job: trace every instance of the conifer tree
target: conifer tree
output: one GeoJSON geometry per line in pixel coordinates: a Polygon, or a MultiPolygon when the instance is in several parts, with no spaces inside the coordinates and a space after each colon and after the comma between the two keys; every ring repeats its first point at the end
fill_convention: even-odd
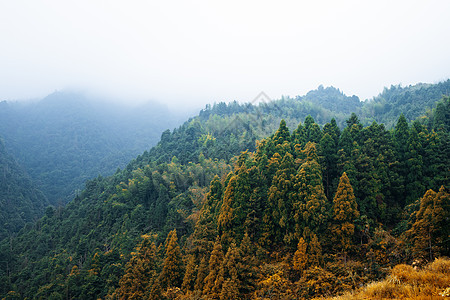
{"type": "Polygon", "coordinates": [[[406,166],[408,170],[406,177],[406,203],[408,204],[412,203],[416,200],[425,192],[425,188],[423,180],[423,156],[421,155],[421,151],[423,146],[419,138],[419,133],[416,128],[412,126],[410,131],[408,145],[409,146],[407,156],[406,166]]]}
{"type": "Polygon", "coordinates": [[[317,236],[315,233],[311,232],[311,239],[309,243],[307,253],[308,259],[308,263],[310,267],[313,266],[321,266],[323,263],[322,248],[317,236]]]}
{"type": "Polygon", "coordinates": [[[166,240],[165,245],[166,253],[163,267],[162,271],[160,275],[160,281],[163,288],[172,287],[180,287],[183,279],[183,262],[182,262],[180,246],[178,244],[176,229],[170,231],[166,240]]]}
{"type": "Polygon", "coordinates": [[[113,299],[143,299],[152,296],[153,298],[157,297],[160,292],[159,285],[157,278],[156,253],[156,245],[150,241],[150,236],[144,235],[142,240],[136,248],[135,252],[131,252],[131,257],[125,267],[125,273],[119,281],[119,286],[113,294],[113,299]]]}
{"type": "Polygon", "coordinates": [[[271,158],[275,153],[279,153],[283,156],[285,152],[289,150],[291,139],[289,131],[284,120],[281,120],[278,130],[269,138],[265,144],[265,152],[267,157],[271,158]],[[285,146],[289,145],[288,147],[285,146]]]}
{"type": "Polygon", "coordinates": [[[273,178],[271,187],[269,188],[268,197],[268,204],[271,210],[275,229],[273,233],[276,239],[275,242],[279,243],[285,240],[290,240],[289,235],[291,234],[294,227],[291,214],[292,210],[292,206],[295,201],[297,194],[294,188],[295,182],[295,170],[293,158],[290,153],[286,153],[280,165],[278,170],[273,178]]]}
{"type": "Polygon", "coordinates": [[[302,235],[304,228],[308,227],[314,232],[320,231],[326,223],[328,218],[327,208],[328,204],[324,191],[323,185],[321,168],[317,161],[317,156],[314,143],[308,143],[303,151],[306,155],[304,162],[299,169],[296,175],[296,181],[295,188],[298,192],[298,196],[297,199],[293,205],[293,213],[295,224],[295,230],[294,232],[295,238],[299,239],[302,235]]]}
{"type": "Polygon", "coordinates": [[[237,267],[239,283],[239,290],[242,295],[247,295],[251,293],[256,285],[257,277],[257,260],[256,260],[254,247],[250,239],[250,237],[246,232],[238,249],[239,250],[238,257],[237,267]]]}
{"type": "Polygon", "coordinates": [[[291,137],[293,146],[300,145],[298,146],[302,147],[305,145],[307,141],[306,142],[305,130],[301,122],[300,122],[298,126],[293,132],[291,137]]]}
{"type": "MultiPolygon", "coordinates": [[[[290,132],[289,134],[289,129],[287,128],[285,120],[281,120],[280,123],[279,128],[275,133],[271,139],[273,143],[277,149],[275,150],[279,150],[280,149],[276,147],[278,147],[286,142],[290,143],[291,139],[290,132]]],[[[284,155],[284,154],[285,153],[281,154],[284,155]]]]}
{"type": "Polygon", "coordinates": [[[218,220],[218,224],[219,234],[224,247],[228,247],[233,240],[241,240],[245,232],[250,232],[255,239],[261,234],[259,229],[255,228],[262,216],[263,205],[266,197],[264,187],[262,187],[261,177],[255,164],[253,157],[249,157],[239,162],[243,155],[240,156],[236,167],[235,174],[230,178],[224,194],[223,201],[218,220]]]}
{"type": "Polygon", "coordinates": [[[450,97],[446,96],[445,96],[437,103],[436,107],[433,120],[432,119],[433,128],[436,132],[441,131],[450,132],[450,97]]]}
{"type": "Polygon", "coordinates": [[[303,238],[304,237],[301,237],[298,243],[296,252],[294,253],[293,262],[293,267],[296,271],[301,273],[305,270],[308,263],[307,250],[307,244],[303,238]]]}
{"type": "Polygon", "coordinates": [[[206,278],[209,272],[208,259],[207,260],[206,256],[203,256],[200,262],[198,269],[197,276],[195,281],[194,290],[197,291],[203,291],[204,286],[205,282],[205,278],[206,278]]]}
{"type": "Polygon", "coordinates": [[[219,296],[219,300],[230,300],[241,299],[237,282],[236,282],[231,279],[226,279],[224,283],[223,284],[221,292],[219,296]]]}
{"type": "MultiPolygon", "coordinates": [[[[319,143],[322,137],[322,132],[318,124],[314,123],[309,127],[305,127],[306,134],[307,138],[307,141],[317,143],[319,143]]],[[[305,122],[306,124],[306,121],[305,122]]]]}
{"type": "Polygon", "coordinates": [[[225,256],[220,268],[218,278],[215,283],[218,286],[214,288],[218,290],[223,288],[223,284],[226,280],[230,280],[238,286],[241,284],[238,278],[238,271],[237,267],[240,260],[239,252],[235,244],[236,243],[231,243],[231,244],[225,256]]]}
{"type": "Polygon", "coordinates": [[[208,274],[205,279],[204,282],[203,294],[210,298],[214,299],[218,299],[222,287],[217,284],[216,286],[216,282],[219,278],[219,282],[221,281],[220,277],[220,268],[223,262],[224,256],[221,243],[219,237],[217,237],[215,242],[214,247],[209,260],[209,270],[208,274]]]}
{"type": "Polygon", "coordinates": [[[198,255],[203,256],[212,250],[214,242],[213,242],[218,233],[217,230],[217,222],[223,194],[223,186],[217,174],[211,182],[209,191],[206,196],[206,200],[201,209],[199,217],[196,223],[192,237],[193,238],[194,252],[198,255]]]}
{"type": "Polygon", "coordinates": [[[237,179],[234,174],[230,179],[227,186],[225,190],[223,201],[218,219],[218,226],[219,234],[224,242],[230,242],[232,239],[235,222],[234,224],[234,213],[233,204],[235,191],[237,183],[237,179]]]}
{"type": "Polygon", "coordinates": [[[337,146],[334,140],[329,133],[325,133],[320,141],[321,156],[321,160],[323,165],[324,182],[324,186],[327,198],[330,198],[332,186],[332,180],[336,177],[337,173],[337,162],[338,158],[337,153],[337,146]]]}
{"type": "Polygon", "coordinates": [[[194,286],[197,273],[198,266],[196,263],[195,259],[195,255],[190,254],[186,267],[186,270],[184,275],[183,282],[181,288],[184,292],[191,291],[194,289],[194,286]]]}
{"type": "Polygon", "coordinates": [[[332,118],[330,122],[331,123],[326,123],[323,128],[323,134],[324,134],[328,133],[332,138],[334,141],[336,146],[338,145],[341,132],[336,122],[335,118],[332,118]]]}
{"type": "Polygon", "coordinates": [[[441,255],[449,255],[449,246],[450,227],[449,223],[450,213],[450,194],[446,191],[443,185],[437,193],[432,190],[427,191],[420,201],[420,207],[415,216],[415,221],[409,233],[413,242],[413,249],[416,256],[417,257],[430,261],[441,255]]]}
{"type": "Polygon", "coordinates": [[[331,236],[334,244],[345,254],[351,244],[351,240],[354,233],[354,220],[359,217],[359,213],[357,209],[356,197],[355,196],[351,185],[346,173],[344,172],[341,176],[337,191],[333,200],[333,221],[331,227],[331,236]]]}

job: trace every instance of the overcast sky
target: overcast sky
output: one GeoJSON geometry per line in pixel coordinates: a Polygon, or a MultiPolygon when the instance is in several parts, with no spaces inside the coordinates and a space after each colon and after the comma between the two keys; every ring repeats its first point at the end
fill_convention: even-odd
{"type": "Polygon", "coordinates": [[[0,0],[0,100],[32,98],[42,97],[57,90],[78,88],[130,100],[152,99],[175,106],[188,102],[192,105],[199,106],[217,101],[251,101],[262,91],[274,99],[284,95],[302,95],[322,84],[326,86],[333,85],[349,95],[356,95],[363,99],[370,98],[392,84],[410,85],[419,82],[433,83],[450,78],[450,1],[379,1],[210,1],[112,1],[78,0],[74,1],[0,0]]]}

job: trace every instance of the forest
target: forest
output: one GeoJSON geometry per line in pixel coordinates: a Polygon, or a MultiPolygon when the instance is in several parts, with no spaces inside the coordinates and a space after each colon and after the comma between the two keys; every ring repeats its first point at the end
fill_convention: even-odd
{"type": "Polygon", "coordinates": [[[110,176],[99,176],[87,181],[84,188],[65,206],[48,206],[40,219],[10,233],[0,243],[0,298],[9,299],[306,299],[338,296],[343,299],[392,298],[416,298],[450,294],[450,224],[450,99],[444,92],[450,81],[434,85],[421,85],[405,88],[393,86],[368,102],[362,103],[355,97],[347,97],[337,89],[320,87],[304,96],[259,104],[217,103],[205,109],[176,129],[163,132],[157,145],[141,154],[110,176]]]}

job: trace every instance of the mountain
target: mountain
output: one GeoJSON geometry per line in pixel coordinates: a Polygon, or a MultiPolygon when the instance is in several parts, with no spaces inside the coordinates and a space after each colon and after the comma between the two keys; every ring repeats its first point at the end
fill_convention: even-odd
{"type": "Polygon", "coordinates": [[[385,88],[382,93],[370,100],[364,103],[362,117],[370,120],[374,120],[380,123],[384,123],[387,127],[391,127],[395,124],[397,116],[403,113],[408,121],[413,121],[422,116],[429,114],[431,110],[442,97],[450,94],[450,79],[434,84],[425,84],[423,83],[405,87],[397,86],[392,85],[390,88],[385,88]]]}
{"type": "Polygon", "coordinates": [[[11,155],[7,153],[3,142],[0,138],[0,229],[0,240],[5,238],[14,236],[26,223],[32,223],[42,216],[47,205],[48,201],[42,192],[35,187],[29,177],[21,167],[17,163],[11,155]]]}
{"type": "Polygon", "coordinates": [[[256,105],[248,104],[241,105],[236,102],[210,104],[188,123],[172,131],[166,131],[179,125],[183,116],[172,113],[165,106],[152,102],[136,106],[129,106],[99,99],[72,92],[56,92],[38,101],[25,103],[0,101],[0,133],[4,138],[9,151],[26,170],[53,205],[61,205],[71,200],[82,187],[84,182],[101,174],[107,176],[144,151],[150,150],[152,159],[168,162],[175,156],[184,163],[197,162],[200,153],[207,157],[229,159],[240,149],[255,150],[255,141],[264,138],[276,130],[280,119],[284,119],[289,127],[294,128],[309,115],[321,126],[334,118],[341,129],[345,127],[348,116],[353,112],[358,114],[362,124],[369,125],[374,121],[385,124],[388,128],[392,128],[401,110],[410,122],[421,116],[430,114],[435,104],[450,88],[450,80],[436,84],[421,84],[407,87],[393,86],[371,100],[362,102],[355,96],[346,96],[338,88],[321,86],[303,96],[289,97],[256,105]],[[230,153],[221,149],[229,144],[236,150],[230,153]],[[223,145],[219,145],[216,135],[224,135],[223,145]],[[151,150],[158,141],[163,131],[162,144],[151,150]],[[234,119],[229,126],[223,127],[230,119],[234,119]]]}
{"type": "Polygon", "coordinates": [[[82,188],[84,182],[101,174],[110,176],[118,168],[124,167],[126,163],[138,154],[156,144],[163,130],[179,125],[179,116],[171,113],[168,108],[157,103],[148,103],[137,106],[128,106],[89,98],[81,94],[68,92],[56,92],[38,101],[25,103],[15,102],[0,102],[0,133],[4,138],[9,151],[27,171],[53,205],[64,204],[74,197],[77,191],[82,188]]]}
{"type": "MultiPolygon", "coordinates": [[[[166,130],[156,146],[133,159],[127,166],[110,176],[100,176],[86,182],[85,188],[65,207],[49,208],[41,219],[21,231],[18,236],[0,243],[0,263],[0,283],[0,297],[48,299],[116,299],[121,298],[180,299],[298,298],[309,298],[336,294],[384,277],[395,264],[416,262],[423,264],[437,257],[448,255],[450,189],[449,172],[449,133],[447,129],[448,97],[444,97],[426,116],[411,123],[400,113],[391,128],[375,122],[366,127],[355,113],[340,119],[344,111],[333,112],[309,100],[287,99],[256,105],[246,105],[218,103],[207,107],[174,131],[166,130]],[[310,112],[334,114],[339,119],[317,122],[311,114],[300,121],[299,117],[310,112]]],[[[360,107],[353,97],[347,97],[335,89],[319,89],[317,93],[334,93],[351,106],[360,107]]]]}

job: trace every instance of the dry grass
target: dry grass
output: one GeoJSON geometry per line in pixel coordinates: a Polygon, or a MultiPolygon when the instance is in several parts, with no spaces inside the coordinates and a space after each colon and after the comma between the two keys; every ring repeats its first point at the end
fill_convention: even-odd
{"type": "Polygon", "coordinates": [[[388,277],[381,281],[371,283],[360,289],[334,298],[336,300],[365,299],[442,299],[445,297],[450,297],[450,259],[444,258],[440,258],[429,264],[422,269],[416,269],[408,265],[401,264],[394,267],[391,271],[388,277]]]}

